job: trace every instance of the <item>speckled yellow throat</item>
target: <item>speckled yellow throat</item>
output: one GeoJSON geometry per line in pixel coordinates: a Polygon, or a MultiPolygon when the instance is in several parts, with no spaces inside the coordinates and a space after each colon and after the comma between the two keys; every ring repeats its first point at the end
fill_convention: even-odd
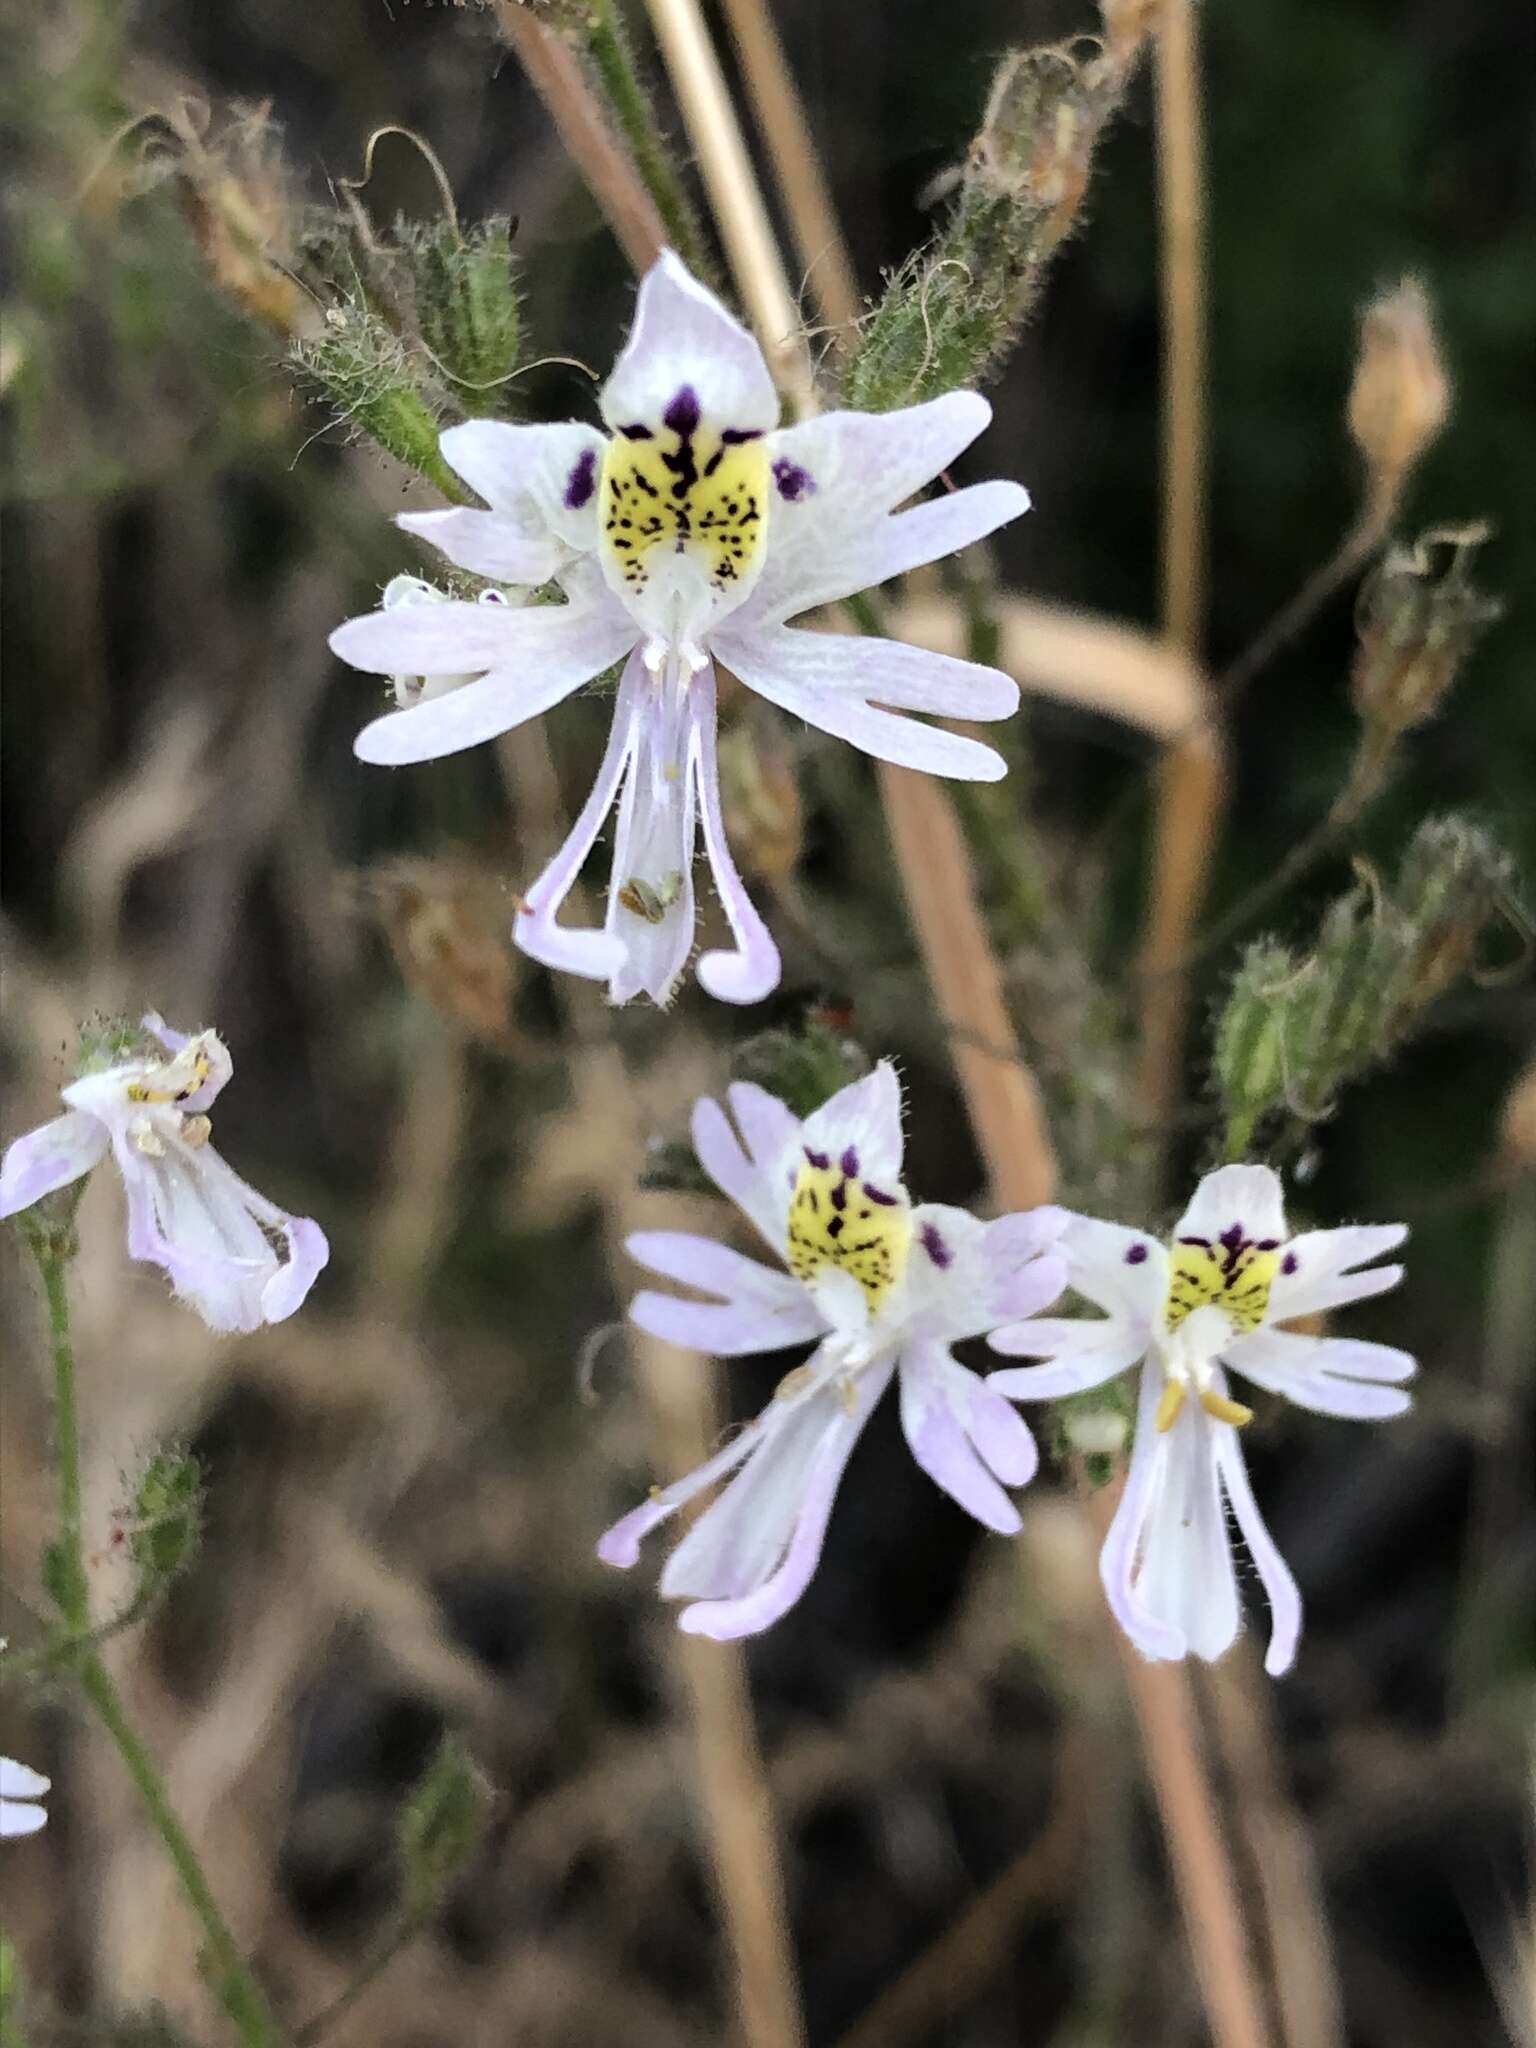
{"type": "Polygon", "coordinates": [[[691,556],[716,591],[729,595],[754,578],[766,537],[770,494],[769,458],[762,434],[704,421],[691,391],[685,386],[655,428],[642,424],[621,426],[610,441],[603,460],[599,509],[602,546],[628,593],[641,595],[669,557],[691,556]]]}
{"type": "Polygon", "coordinates": [[[1173,1333],[1195,1309],[1210,1305],[1222,1309],[1230,1319],[1235,1333],[1245,1334],[1259,1328],[1267,1313],[1271,1288],[1281,1263],[1278,1241],[1247,1239],[1236,1225],[1214,1240],[1192,1237],[1178,1238],[1171,1247],[1171,1277],[1164,1313],[1164,1329],[1173,1333]]]}
{"type": "Polygon", "coordinates": [[[807,1149],[796,1179],[788,1216],[788,1264],[797,1278],[806,1283],[829,1266],[848,1273],[862,1289],[872,1315],[905,1270],[912,1233],[910,1210],[903,1190],[887,1192],[859,1179],[857,1155],[850,1147],[837,1162],[824,1154],[807,1149]]]}

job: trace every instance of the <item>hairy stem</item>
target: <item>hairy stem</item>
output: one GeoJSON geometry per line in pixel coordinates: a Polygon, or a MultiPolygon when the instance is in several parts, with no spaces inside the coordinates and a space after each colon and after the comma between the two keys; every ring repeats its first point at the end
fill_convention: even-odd
{"type": "Polygon", "coordinates": [[[708,279],[713,268],[696,213],[660,129],[648,95],[638,75],[616,0],[594,0],[586,46],[639,175],[659,214],[668,240],[696,274],[708,279]]]}
{"type": "MultiPolygon", "coordinates": [[[[247,2048],[278,2048],[282,2038],[258,1981],[243,1958],[191,1842],[172,1805],[157,1763],[134,1725],[108,1669],[94,1648],[82,1648],[73,1665],[79,1684],[138,1791],[148,1821],[162,1843],[203,1932],[210,1975],[216,1994],[247,2048]]],[[[54,1386],[54,1443],[58,1482],[60,1530],[55,1558],[54,1591],[70,1632],[83,1640],[90,1635],[89,1590],[84,1558],[79,1422],[67,1287],[67,1268],[72,1249],[72,1230],[28,1233],[47,1301],[54,1386]]]]}

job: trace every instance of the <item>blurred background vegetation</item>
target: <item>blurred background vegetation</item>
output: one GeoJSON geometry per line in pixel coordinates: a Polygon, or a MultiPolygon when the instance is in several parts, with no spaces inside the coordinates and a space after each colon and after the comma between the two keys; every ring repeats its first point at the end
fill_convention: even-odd
{"type": "MultiPolygon", "coordinates": [[[[45,1116],[81,1016],[147,1007],[220,1028],[237,1061],[218,1136],[242,1173],[329,1231],[334,1263],[294,1324],[218,1345],[124,1260],[110,1188],[88,1194],[77,1286],[97,1529],[161,1437],[189,1439],[208,1474],[203,1553],[148,1631],[113,1648],[236,1921],[288,2013],[318,2013],[397,1927],[406,1899],[396,1816],[447,1729],[462,1736],[494,1797],[483,1843],[411,1947],[326,2035],[346,2048],[722,2041],[735,2023],[669,1625],[648,1580],[595,1565],[595,1535],[651,1476],[654,1436],[621,1339],[588,1344],[621,1311],[608,1254],[625,1221],[703,1199],[636,1193],[644,1139],[655,1171],[746,1032],[804,1030],[900,1057],[910,1093],[910,1183],[927,1199],[975,1201],[982,1177],[908,930],[867,763],[738,704],[730,727],[734,829],[786,954],[784,989],[746,1018],[686,993],[670,1018],[572,1001],[506,945],[511,910],[601,750],[607,705],[580,698],[525,744],[384,774],[350,756],[374,685],[332,661],[325,634],[419,557],[388,516],[432,493],[335,425],[286,365],[293,334],[324,331],[310,279],[337,255],[336,222],[437,222],[443,196],[419,152],[373,132],[400,123],[436,150],[463,223],[509,215],[525,334],[520,416],[586,415],[631,306],[631,279],[487,7],[378,0],[342,6],[60,3],[7,24],[4,618],[5,1133],[45,1116]]],[[[1201,1690],[1245,1884],[1262,1903],[1278,1870],[1327,1907],[1270,1957],[1277,2042],[1371,2048],[1529,2040],[1529,1761],[1536,1542],[1528,1507],[1536,1240],[1533,982],[1502,910],[1399,1056],[1274,1135],[1296,1175],[1298,1216],[1409,1222],[1409,1282],[1372,1308],[1370,1335],[1412,1346],[1424,1368],[1413,1416],[1380,1431],[1265,1411],[1252,1433],[1257,1487],[1309,1605],[1299,1669],[1269,1697],[1242,1670],[1201,1690]]],[[[1415,474],[1397,531],[1487,521],[1476,578],[1504,603],[1433,723],[1403,740],[1391,786],[1285,897],[1201,957],[1174,1152],[1180,1176],[1208,1159],[1216,1123],[1208,1028],[1249,942],[1269,930],[1301,954],[1360,873],[1390,877],[1426,815],[1468,816],[1536,874],[1535,542],[1529,10],[1266,2],[1204,15],[1211,315],[1210,671],[1220,675],[1353,524],[1361,485],[1345,421],[1361,303],[1408,271],[1425,282],[1455,390],[1449,422],[1415,474]]],[[[986,1538],[909,1466],[888,1412],[861,1447],[811,1594],[749,1657],[811,2043],[958,2048],[1200,2041],[1201,2021],[1079,1525],[1042,1479],[1017,1547],[986,1538]]],[[[1150,630],[1158,617],[1159,287],[1150,92],[1142,76],[1102,145],[1083,219],[992,395],[997,417],[966,473],[1021,475],[1037,509],[996,544],[998,585],[1150,630]]],[[[1018,724],[1015,778],[964,806],[1025,1042],[1042,1068],[1075,1199],[1124,1200],[1142,1144],[1126,1105],[1154,748],[1132,725],[1042,695],[1018,724]]],[[[42,2039],[215,2040],[181,1911],[116,1777],[58,1700],[5,1704],[2,1746],[54,1771],[53,1823],[0,1877],[42,2039]]],[[[931,231],[934,182],[964,155],[1002,50],[1092,28],[1066,4],[776,6],[866,294],[931,231]]],[[[1355,756],[1353,577],[1230,705],[1231,797],[1204,918],[1218,924],[1328,812],[1355,756]]],[[[23,1644],[48,1503],[38,1317],[19,1255],[6,1248],[1,1626],[23,1644]]],[[[724,1409],[750,1413],[783,1365],[720,1369],[724,1409]]]]}

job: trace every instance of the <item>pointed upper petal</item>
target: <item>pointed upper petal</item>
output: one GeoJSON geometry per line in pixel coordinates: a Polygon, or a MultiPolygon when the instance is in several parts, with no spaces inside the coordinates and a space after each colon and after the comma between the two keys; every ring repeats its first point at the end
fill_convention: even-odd
{"type": "Polygon", "coordinates": [[[800,1137],[804,1147],[838,1161],[851,1152],[854,1160],[844,1170],[859,1178],[890,1190],[900,1180],[903,1151],[901,1086],[894,1065],[882,1059],[869,1075],[842,1088],[802,1122],[800,1137]]]}
{"type": "Polygon", "coordinates": [[[629,338],[601,394],[601,413],[614,431],[638,422],[654,428],[684,391],[692,391],[697,409],[741,432],[764,432],[776,425],[780,404],[765,360],[755,340],[671,250],[664,250],[642,279],[629,338]]]}
{"type": "Polygon", "coordinates": [[[1234,1164],[1221,1167],[1203,1177],[1175,1231],[1178,1238],[1198,1237],[1213,1243],[1236,1225],[1249,1242],[1282,1242],[1286,1235],[1282,1185],[1278,1175],[1266,1165],[1234,1164]]]}
{"type": "Polygon", "coordinates": [[[0,1217],[9,1217],[33,1205],[44,1196],[79,1179],[99,1162],[109,1144],[108,1128],[96,1117],[81,1110],[72,1110],[12,1142],[0,1162],[0,1217]]]}
{"type": "Polygon", "coordinates": [[[785,1105],[754,1084],[736,1082],[727,1093],[736,1128],[718,1103],[705,1096],[696,1103],[690,1129],[695,1152],[706,1173],[755,1225],[771,1248],[782,1258],[786,1248],[788,1210],[795,1177],[799,1123],[785,1105]]]}
{"type": "Polygon", "coordinates": [[[1068,1259],[1072,1287],[1097,1306],[1139,1327],[1149,1335],[1163,1308],[1169,1285],[1169,1261],[1165,1246],[1147,1232],[1072,1213],[1061,1241],[1068,1259]]]}

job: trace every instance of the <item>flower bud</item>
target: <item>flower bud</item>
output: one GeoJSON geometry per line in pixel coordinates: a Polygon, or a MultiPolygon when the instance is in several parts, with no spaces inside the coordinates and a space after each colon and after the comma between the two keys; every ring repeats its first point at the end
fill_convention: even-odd
{"type": "Polygon", "coordinates": [[[1237,1150],[1246,1150],[1246,1136],[1264,1113],[1283,1098],[1286,1086],[1287,1014],[1297,990],[1297,961],[1283,945],[1269,940],[1248,948],[1216,1024],[1213,1055],[1214,1073],[1231,1125],[1238,1127],[1237,1150]]]}
{"type": "Polygon", "coordinates": [[[165,1584],[191,1561],[201,1537],[202,1476],[198,1461],[181,1446],[165,1446],[152,1453],[134,1491],[126,1522],[129,1555],[137,1571],[142,1591],[165,1584]]]}
{"type": "Polygon", "coordinates": [[[1051,244],[1069,228],[1085,190],[1101,113],[1089,75],[1074,53],[1063,46],[1010,51],[996,71],[981,129],[972,142],[964,174],[966,185],[989,196],[1003,195],[1036,214],[1047,216],[1044,239],[1051,244]]]}
{"type": "Polygon", "coordinates": [[[389,454],[438,486],[452,502],[463,503],[465,491],[438,453],[439,422],[416,387],[411,363],[404,346],[383,319],[360,301],[354,300],[328,308],[320,334],[295,344],[293,360],[324,397],[339,420],[370,437],[389,454]]]}
{"type": "Polygon", "coordinates": [[[817,1018],[809,1017],[798,1031],[786,1029],[767,1030],[739,1043],[732,1060],[732,1078],[755,1083],[787,1104],[797,1118],[807,1117],[843,1087],[869,1073],[871,1063],[860,1045],[817,1018]]]}
{"type": "Polygon", "coordinates": [[[1352,699],[1362,720],[1388,740],[1425,722],[1433,715],[1483,631],[1502,614],[1502,606],[1475,588],[1470,575],[1476,552],[1489,535],[1481,523],[1459,528],[1430,529],[1412,546],[1393,545],[1362,589],[1357,614],[1358,645],[1351,678],[1352,699]]]}
{"type": "Polygon", "coordinates": [[[1373,299],[1362,311],[1359,350],[1347,410],[1348,427],[1365,460],[1378,498],[1389,499],[1444,425],[1450,409],[1451,387],[1440,353],[1427,294],[1419,281],[1410,277],[1373,299]]]}
{"type": "Polygon", "coordinates": [[[415,240],[409,251],[419,331],[434,363],[460,404],[471,414],[496,414],[518,361],[521,320],[518,300],[514,289],[510,222],[499,217],[461,234],[456,224],[441,220],[415,240]]]}
{"type": "Polygon", "coordinates": [[[420,1909],[436,1902],[473,1853],[483,1832],[489,1804],[489,1791],[459,1740],[446,1735],[430,1767],[415,1787],[401,1815],[399,1837],[410,1903],[420,1909]]]}

